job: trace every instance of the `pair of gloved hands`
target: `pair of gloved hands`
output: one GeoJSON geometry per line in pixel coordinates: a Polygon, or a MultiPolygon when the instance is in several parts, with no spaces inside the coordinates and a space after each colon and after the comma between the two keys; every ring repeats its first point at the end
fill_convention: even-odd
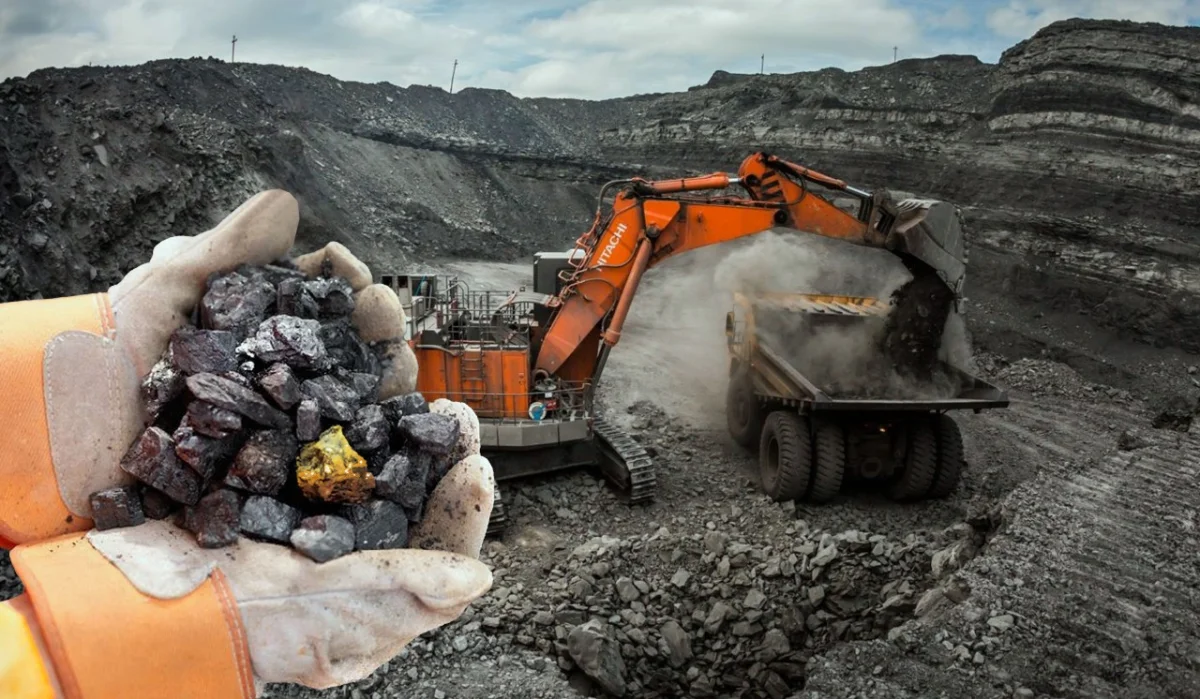
{"type": "MultiPolygon", "coordinates": [[[[491,588],[491,572],[478,558],[492,507],[494,483],[490,464],[479,453],[478,420],[468,406],[440,399],[430,408],[456,415],[462,428],[458,461],[431,496],[424,519],[413,531],[412,549],[357,552],[320,565],[286,547],[241,538],[234,547],[212,550],[200,549],[191,534],[166,521],[149,521],[137,527],[89,532],[86,539],[142,593],[162,599],[177,599],[195,590],[216,567],[226,575],[243,619],[256,684],[287,682],[322,688],[360,680],[394,657],[412,639],[459,617],[468,604],[491,588]]],[[[195,237],[172,237],[157,245],[149,262],[136,268],[109,290],[117,331],[115,341],[85,332],[60,333],[51,343],[46,355],[47,415],[55,473],[62,500],[76,516],[90,517],[89,494],[133,480],[119,468],[120,458],[145,427],[139,384],[162,354],[173,331],[187,320],[211,273],[229,271],[243,264],[267,264],[286,256],[293,246],[299,218],[297,201],[284,191],[268,191],[252,197],[215,227],[195,237]]],[[[372,283],[370,270],[343,246],[335,243],[293,260],[305,272],[314,276],[326,260],[357,292],[353,322],[365,341],[389,343],[380,399],[415,390],[416,360],[403,338],[405,317],[394,291],[372,283]]]]}

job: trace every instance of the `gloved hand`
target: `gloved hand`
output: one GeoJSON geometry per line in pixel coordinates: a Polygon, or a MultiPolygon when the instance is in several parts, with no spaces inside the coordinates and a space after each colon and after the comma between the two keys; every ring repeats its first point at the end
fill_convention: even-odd
{"type": "MultiPolygon", "coordinates": [[[[91,519],[89,497],[92,492],[132,481],[119,467],[120,458],[145,427],[147,418],[142,407],[139,384],[163,353],[172,333],[186,322],[203,293],[206,279],[214,272],[228,272],[243,264],[266,264],[282,258],[293,245],[298,221],[297,201],[284,191],[272,190],[250,198],[214,228],[199,235],[170,237],[156,245],[151,260],[133,270],[108,291],[115,325],[112,339],[77,331],[62,332],[51,341],[45,357],[46,409],[54,471],[62,500],[74,516],[91,519]]],[[[365,342],[386,342],[384,375],[379,387],[380,400],[415,390],[417,367],[412,350],[403,340],[405,317],[397,295],[383,284],[371,284],[371,271],[338,242],[294,259],[296,265],[314,277],[327,258],[336,274],[347,277],[355,293],[356,308],[351,319],[365,342]]],[[[87,527],[68,527],[65,532],[87,527]]]]}
{"type": "MultiPolygon", "coordinates": [[[[218,574],[224,577],[244,629],[255,682],[293,682],[320,688],[365,678],[418,635],[452,620],[491,586],[491,572],[477,560],[491,510],[494,490],[491,466],[479,453],[478,420],[467,405],[438,399],[430,409],[455,415],[462,429],[456,463],[431,496],[424,521],[413,529],[411,549],[358,552],[320,565],[286,547],[244,540],[230,548],[202,550],[191,535],[167,522],[151,521],[133,528],[89,532],[83,539],[127,578],[140,593],[164,600],[181,599],[218,574]]],[[[298,220],[298,205],[287,192],[268,191],[251,198],[214,228],[194,237],[173,237],[157,245],[149,262],[135,269],[108,291],[112,311],[98,307],[98,332],[71,330],[51,335],[44,354],[45,422],[51,458],[43,465],[8,467],[24,490],[14,498],[0,486],[0,505],[11,500],[23,506],[0,514],[0,530],[19,544],[90,528],[90,493],[133,481],[119,466],[120,459],[146,425],[139,384],[199,300],[209,274],[278,260],[293,246],[298,220]],[[79,519],[39,520],[38,498],[50,499],[79,519]]],[[[328,258],[336,273],[348,278],[357,295],[353,322],[364,340],[389,343],[380,399],[415,389],[416,361],[403,339],[404,315],[394,291],[372,283],[369,269],[339,244],[334,243],[294,260],[298,267],[312,274],[328,258]]],[[[54,556],[65,556],[50,546],[13,551],[13,559],[31,591],[53,585],[29,584],[39,568],[53,572],[54,556]]],[[[57,624],[78,618],[77,610],[67,610],[57,624]]]]}

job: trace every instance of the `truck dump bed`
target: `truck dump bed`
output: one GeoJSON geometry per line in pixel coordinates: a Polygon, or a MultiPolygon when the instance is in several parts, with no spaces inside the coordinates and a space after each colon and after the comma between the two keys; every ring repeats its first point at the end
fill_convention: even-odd
{"type": "Polygon", "coordinates": [[[1005,393],[990,383],[945,363],[941,365],[944,375],[952,378],[957,389],[950,393],[933,392],[925,396],[885,397],[843,397],[826,392],[769,345],[759,339],[752,363],[752,374],[756,393],[767,395],[799,408],[804,412],[843,411],[939,411],[965,409],[979,410],[1008,407],[1009,401],[1005,393]]]}
{"type": "Polygon", "coordinates": [[[738,294],[737,311],[730,316],[731,349],[751,366],[750,377],[756,394],[781,401],[804,412],[843,411],[940,411],[966,409],[979,410],[1008,407],[1008,396],[997,387],[942,360],[930,381],[918,382],[903,376],[874,347],[888,308],[875,298],[805,294],[762,294],[751,296],[738,294]]]}

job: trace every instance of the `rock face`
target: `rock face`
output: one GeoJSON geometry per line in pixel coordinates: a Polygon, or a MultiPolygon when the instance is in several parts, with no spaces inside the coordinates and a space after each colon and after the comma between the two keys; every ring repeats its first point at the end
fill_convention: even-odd
{"type": "MultiPolygon", "coordinates": [[[[501,91],[467,88],[451,95],[437,88],[348,83],[305,70],[208,60],[164,60],[126,68],[45,69],[0,85],[0,300],[101,290],[149,256],[154,244],[169,235],[202,231],[250,194],[267,187],[286,187],[302,202],[298,246],[310,250],[332,239],[346,242],[380,273],[411,255],[424,259],[454,256],[526,260],[536,249],[563,249],[589,224],[598,187],[609,178],[671,176],[735,169],[744,156],[764,148],[867,188],[892,187],[962,205],[972,252],[967,294],[975,303],[1040,304],[1086,314],[1100,327],[1126,339],[1200,350],[1200,315],[1188,312],[1200,294],[1200,245],[1190,224],[1200,219],[1200,111],[1200,28],[1072,19],[1054,24],[1009,49],[995,66],[966,55],[907,60],[853,72],[835,69],[773,76],[715,74],[707,84],[679,93],[600,101],[519,99],[501,91]]],[[[1002,352],[1027,350],[1026,317],[973,329],[981,346],[1002,352]]]]}

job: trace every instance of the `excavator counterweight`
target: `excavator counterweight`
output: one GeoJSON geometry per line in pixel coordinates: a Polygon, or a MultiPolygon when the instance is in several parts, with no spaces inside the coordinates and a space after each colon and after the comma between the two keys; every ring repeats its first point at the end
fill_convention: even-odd
{"type": "Polygon", "coordinates": [[[511,292],[471,291],[462,281],[418,275],[385,275],[407,306],[411,342],[419,364],[418,388],[430,401],[443,396],[472,405],[480,419],[483,447],[501,480],[584,465],[597,466],[636,503],[653,499],[653,464],[637,443],[594,415],[594,395],[609,353],[620,339],[625,321],[645,272],[675,255],[773,230],[788,229],[853,245],[886,249],[901,259],[914,278],[889,301],[892,309],[884,345],[895,362],[917,377],[932,368],[947,314],[960,299],[966,258],[957,210],[944,202],[920,200],[893,201],[885,194],[871,194],[832,177],[766,153],[754,153],[741,162],[738,171],[656,181],[633,177],[603,185],[592,224],[567,254],[539,254],[534,264],[534,289],[511,292]]]}

